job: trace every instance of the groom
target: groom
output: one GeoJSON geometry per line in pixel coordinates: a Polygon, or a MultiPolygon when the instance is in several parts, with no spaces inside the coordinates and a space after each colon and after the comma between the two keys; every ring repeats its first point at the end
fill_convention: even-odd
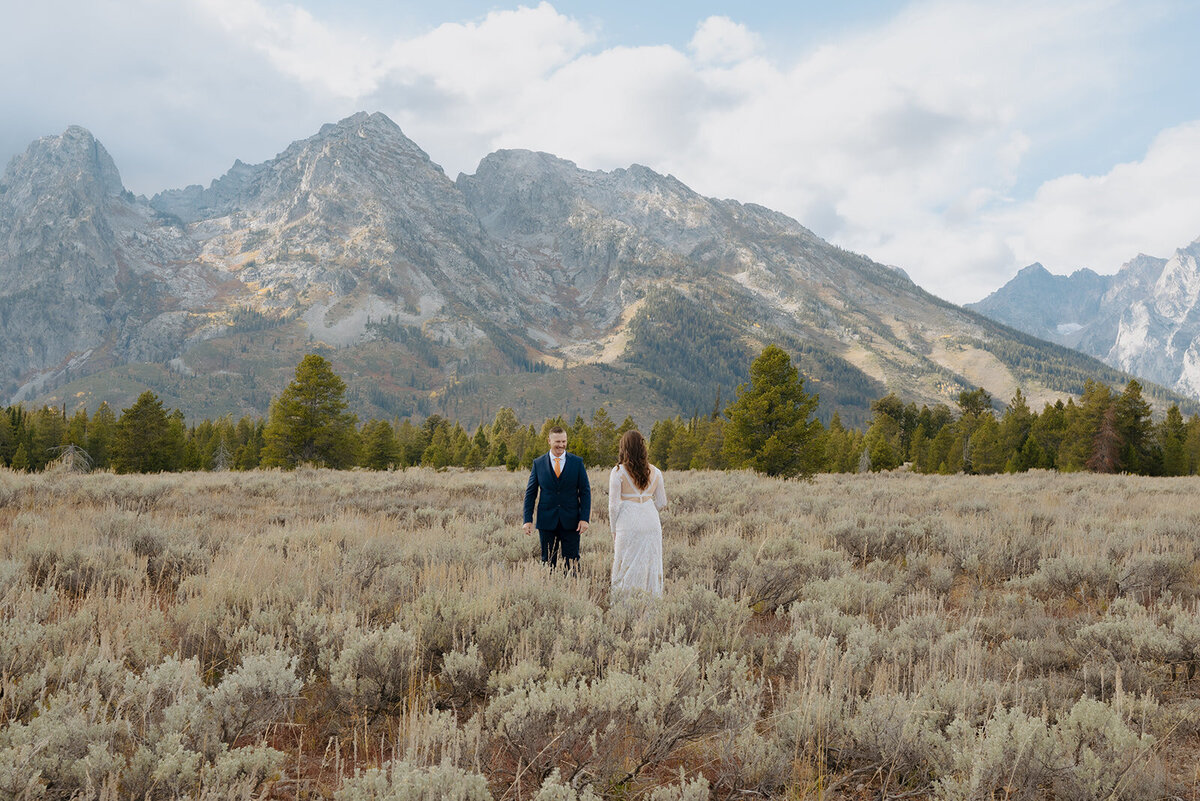
{"type": "Polygon", "coordinates": [[[524,499],[524,534],[532,534],[535,503],[537,507],[537,526],[540,538],[542,562],[554,567],[561,549],[565,571],[572,572],[578,566],[580,535],[588,529],[590,513],[590,486],[583,460],[578,456],[566,452],[567,435],[564,429],[557,426],[551,429],[548,439],[550,451],[534,460],[524,499]]]}

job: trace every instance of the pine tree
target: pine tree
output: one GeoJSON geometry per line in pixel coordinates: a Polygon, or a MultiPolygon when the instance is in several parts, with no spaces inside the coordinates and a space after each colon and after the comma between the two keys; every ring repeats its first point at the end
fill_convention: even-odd
{"type": "Polygon", "coordinates": [[[1160,473],[1162,455],[1154,436],[1149,403],[1143,398],[1140,383],[1131,379],[1122,393],[1114,399],[1115,426],[1122,442],[1120,468],[1125,471],[1150,475],[1160,473]]]}
{"type": "Polygon", "coordinates": [[[116,416],[107,402],[102,402],[93,415],[88,432],[86,449],[91,457],[96,469],[106,469],[111,466],[111,452],[116,430],[116,416]]]}
{"type": "Polygon", "coordinates": [[[609,467],[617,463],[618,435],[616,426],[604,408],[600,407],[594,412],[590,428],[592,440],[591,447],[593,463],[609,467]]]}
{"type": "Polygon", "coordinates": [[[1063,415],[1064,431],[1058,454],[1057,467],[1063,471],[1075,471],[1087,469],[1094,455],[1099,433],[1106,414],[1113,401],[1112,390],[1105,384],[1087,380],[1080,404],[1076,405],[1069,399],[1063,415]]]}
{"type": "Polygon", "coordinates": [[[666,467],[673,470],[685,470],[690,469],[693,457],[697,450],[699,445],[694,432],[694,423],[679,426],[675,429],[675,433],[671,440],[668,461],[666,467]]]}
{"type": "Polygon", "coordinates": [[[29,450],[25,442],[21,442],[17,448],[11,463],[12,469],[18,471],[28,471],[30,467],[29,450]]]}
{"type": "Polygon", "coordinates": [[[88,436],[89,420],[86,408],[80,407],[72,416],[68,423],[66,438],[66,442],[86,450],[88,446],[88,436]]]}
{"type": "Polygon", "coordinates": [[[675,419],[667,418],[656,422],[652,427],[648,445],[648,460],[662,469],[668,466],[671,443],[675,433],[677,423],[675,419]]]}
{"type": "Polygon", "coordinates": [[[400,449],[392,427],[387,421],[373,419],[365,425],[362,432],[363,448],[363,466],[373,470],[385,470],[399,461],[400,457],[400,449]]]}
{"type": "Polygon", "coordinates": [[[691,469],[707,469],[718,470],[724,468],[723,448],[725,420],[719,417],[703,421],[699,429],[698,438],[699,443],[691,462],[691,469]]]}
{"type": "Polygon", "coordinates": [[[1012,473],[1028,469],[1029,465],[1024,465],[1021,453],[1036,417],[1030,409],[1022,391],[1018,388],[1015,392],[1006,409],[1001,422],[1001,443],[1007,463],[1012,466],[1012,473]]]}
{"type": "Polygon", "coordinates": [[[39,471],[44,469],[55,456],[56,449],[66,443],[67,429],[67,422],[61,410],[55,407],[44,407],[33,414],[30,424],[31,434],[29,456],[31,470],[39,471]]]}
{"type": "Polygon", "coordinates": [[[1158,437],[1163,458],[1163,475],[1170,476],[1181,476],[1187,474],[1187,460],[1184,448],[1187,435],[1187,429],[1178,406],[1174,404],[1168,408],[1165,418],[1158,428],[1158,437]]]}
{"type": "Polygon", "coordinates": [[[1124,445],[1118,428],[1116,407],[1110,404],[1104,411],[1101,421],[1093,438],[1092,453],[1085,465],[1088,470],[1101,473],[1116,473],[1121,464],[1121,456],[1124,445]]]}
{"type": "Polygon", "coordinates": [[[805,392],[803,380],[787,353],[776,345],[768,345],[750,367],[751,382],[738,386],[737,397],[724,411],[730,422],[726,427],[724,448],[732,467],[746,466],[768,475],[790,477],[811,475],[816,465],[810,446],[818,431],[818,422],[811,419],[817,407],[818,398],[805,392]]]}
{"type": "Polygon", "coordinates": [[[355,417],[346,412],[345,383],[333,371],[327,360],[315,353],[304,356],[296,369],[294,379],[272,404],[264,434],[265,444],[261,460],[264,465],[291,468],[303,463],[313,463],[333,468],[350,467],[357,459],[357,433],[355,417]]]}
{"type": "Polygon", "coordinates": [[[16,438],[13,431],[13,427],[9,415],[0,413],[0,466],[10,466],[17,447],[16,438]]]}
{"type": "Polygon", "coordinates": [[[427,446],[421,458],[421,464],[439,469],[449,466],[452,462],[450,428],[447,422],[443,420],[434,430],[427,446]]]}
{"type": "Polygon", "coordinates": [[[160,399],[151,390],[145,390],[132,406],[124,410],[116,423],[112,448],[112,466],[119,473],[137,473],[160,472],[174,469],[177,456],[171,432],[171,423],[160,399]]]}

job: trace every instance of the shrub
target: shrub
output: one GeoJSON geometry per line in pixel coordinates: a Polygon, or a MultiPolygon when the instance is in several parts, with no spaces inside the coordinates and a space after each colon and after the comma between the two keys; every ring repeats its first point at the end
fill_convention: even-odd
{"type": "Polygon", "coordinates": [[[283,651],[272,651],[267,653],[247,655],[237,668],[225,676],[209,696],[208,704],[223,741],[231,743],[247,735],[259,736],[270,724],[279,721],[287,715],[304,682],[296,674],[296,658],[283,651]]]}
{"type": "Polygon", "coordinates": [[[358,707],[374,714],[397,710],[404,702],[417,697],[422,679],[416,637],[397,623],[382,629],[353,629],[347,633],[342,651],[330,668],[330,681],[333,688],[347,697],[358,707]]]}
{"type": "Polygon", "coordinates": [[[946,731],[949,747],[945,753],[944,774],[933,783],[935,797],[949,801],[972,801],[1000,796],[1020,801],[1039,799],[1058,771],[1054,740],[1045,719],[1028,715],[1020,708],[1006,709],[1001,707],[996,709],[981,729],[961,718],[956,718],[946,731]]]}

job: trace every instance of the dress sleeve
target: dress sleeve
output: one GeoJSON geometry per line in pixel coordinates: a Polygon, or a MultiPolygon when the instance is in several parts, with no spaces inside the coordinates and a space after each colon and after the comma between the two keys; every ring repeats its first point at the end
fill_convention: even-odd
{"type": "Polygon", "coordinates": [[[608,491],[608,505],[610,529],[615,529],[616,518],[620,503],[621,481],[619,467],[614,467],[610,472],[608,491]]]}
{"type": "Polygon", "coordinates": [[[668,501],[665,491],[664,481],[662,473],[656,467],[656,479],[654,493],[654,502],[657,509],[661,510],[667,505],[668,501]]]}

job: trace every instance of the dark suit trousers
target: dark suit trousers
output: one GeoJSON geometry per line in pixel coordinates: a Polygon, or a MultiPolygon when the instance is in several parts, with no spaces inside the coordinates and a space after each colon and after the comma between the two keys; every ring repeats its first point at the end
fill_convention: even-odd
{"type": "Polygon", "coordinates": [[[579,562],[580,534],[578,530],[561,527],[551,530],[539,529],[542,563],[548,563],[552,567],[556,566],[560,552],[564,561],[564,567],[569,570],[579,562]]]}

